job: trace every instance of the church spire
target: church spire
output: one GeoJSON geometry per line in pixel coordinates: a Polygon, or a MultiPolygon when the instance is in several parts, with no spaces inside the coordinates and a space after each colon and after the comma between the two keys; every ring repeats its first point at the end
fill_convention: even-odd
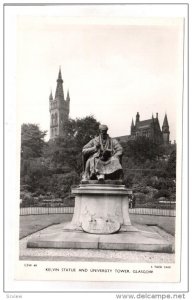
{"type": "Polygon", "coordinates": [[[67,96],[66,100],[69,101],[70,101],[69,90],[67,90],[67,96]]]}
{"type": "MultiPolygon", "coordinates": [[[[58,80],[56,81],[61,80],[62,80],[61,69],[61,67],[59,67],[59,69],[58,80]]],[[[63,81],[62,82],[63,84],[63,81]]]]}
{"type": "Polygon", "coordinates": [[[169,126],[166,112],[165,115],[162,128],[163,131],[167,129],[168,129],[169,132],[169,126]]]}
{"type": "Polygon", "coordinates": [[[135,128],[133,119],[132,117],[131,130],[131,136],[133,133],[135,128]]]}
{"type": "Polygon", "coordinates": [[[50,93],[49,100],[52,101],[53,100],[52,89],[50,93]]]}
{"type": "Polygon", "coordinates": [[[59,68],[59,72],[57,81],[57,85],[55,95],[55,99],[64,100],[64,94],[63,87],[63,83],[61,71],[61,68],[59,68]]]}
{"type": "Polygon", "coordinates": [[[165,144],[169,144],[169,136],[170,134],[168,121],[166,112],[165,115],[162,127],[163,140],[165,144]]]}

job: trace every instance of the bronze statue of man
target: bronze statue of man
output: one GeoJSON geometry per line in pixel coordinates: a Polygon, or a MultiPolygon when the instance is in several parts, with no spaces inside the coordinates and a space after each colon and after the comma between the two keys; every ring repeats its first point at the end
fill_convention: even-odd
{"type": "Polygon", "coordinates": [[[112,138],[107,134],[108,128],[106,125],[100,125],[99,130],[100,134],[84,146],[82,151],[83,153],[84,167],[84,171],[82,179],[82,182],[89,180],[96,180],[103,181],[106,179],[117,180],[122,179],[123,173],[122,167],[120,163],[123,151],[121,146],[117,140],[112,138]]]}

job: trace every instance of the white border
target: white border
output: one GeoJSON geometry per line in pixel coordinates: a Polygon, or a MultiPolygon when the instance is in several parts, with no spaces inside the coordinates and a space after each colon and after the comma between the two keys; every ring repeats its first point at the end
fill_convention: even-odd
{"type": "MultiPolygon", "coordinates": [[[[13,231],[16,206],[15,199],[15,195],[18,195],[18,190],[15,184],[15,175],[18,174],[18,170],[16,166],[16,153],[10,150],[16,149],[16,133],[15,129],[17,128],[16,115],[16,104],[12,99],[16,99],[15,80],[15,69],[16,64],[15,51],[7,52],[5,50],[5,61],[6,65],[4,77],[5,83],[9,85],[5,87],[5,159],[5,185],[6,199],[11,199],[11,204],[5,213],[6,229],[6,241],[5,245],[6,253],[6,267],[5,271],[6,285],[7,290],[17,291],[32,290],[38,291],[43,289],[49,291],[53,289],[57,291],[62,290],[85,290],[89,289],[94,290],[106,290],[111,289],[111,283],[90,283],[86,282],[82,283],[72,282],[53,282],[42,282],[29,282],[20,281],[18,282],[13,280],[13,261],[9,259],[12,257],[11,250],[14,239],[14,231],[13,231]],[[9,63],[7,66],[6,57],[9,63]],[[11,228],[12,234],[9,233],[11,228]]],[[[185,248],[183,245],[182,258],[182,277],[180,283],[169,284],[149,283],[113,283],[113,289],[118,290],[142,290],[147,291],[154,290],[158,291],[163,289],[165,291],[183,291],[187,289],[187,266],[188,262],[185,248]]],[[[137,13],[138,17],[143,16],[144,10],[148,17],[150,16],[159,16],[162,14],[162,10],[168,16],[178,16],[182,17],[185,13],[185,9],[181,9],[181,6],[173,10],[173,5],[166,5],[161,9],[155,5],[148,10],[146,4],[145,7],[140,7],[137,12],[137,7],[131,6],[130,13],[137,13]]],[[[187,158],[187,150],[185,145],[187,145],[187,128],[188,124],[187,115],[187,80],[185,80],[184,109],[184,132],[183,139],[184,143],[183,156],[183,167],[184,171],[183,176],[183,199],[187,199],[187,181],[186,172],[188,163],[187,158]]],[[[12,7],[12,14],[7,25],[5,21],[5,27],[9,29],[12,34],[9,46],[10,49],[15,49],[15,41],[13,33],[15,29],[15,13],[21,14],[21,7],[12,7]]],[[[183,222],[182,227],[182,244],[187,246],[187,230],[188,230],[186,222],[183,222]]],[[[187,206],[183,205],[182,214],[182,219],[186,221],[187,210],[187,206]]],[[[187,78],[187,47],[185,47],[185,78],[187,78]]],[[[38,14],[40,14],[45,10],[47,14],[48,7],[37,7],[38,14]]],[[[6,33],[6,39],[10,38],[6,31],[6,33]]],[[[30,12],[31,13],[35,10],[34,6],[30,12]]],[[[25,6],[23,10],[27,10],[25,6]]]]}

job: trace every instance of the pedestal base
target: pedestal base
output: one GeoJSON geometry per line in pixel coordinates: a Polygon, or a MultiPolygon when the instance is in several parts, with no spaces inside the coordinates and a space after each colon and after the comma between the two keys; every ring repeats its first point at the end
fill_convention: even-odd
{"type": "Polygon", "coordinates": [[[39,238],[29,240],[26,247],[35,248],[48,248],[79,249],[101,249],[122,250],[164,252],[172,252],[172,245],[163,239],[158,233],[142,231],[132,226],[129,216],[129,204],[128,195],[131,191],[127,189],[124,185],[110,184],[85,184],[71,190],[74,195],[75,193],[75,208],[73,218],[71,222],[67,224],[61,224],[52,226],[44,233],[40,233],[39,238]]]}
{"type": "Polygon", "coordinates": [[[123,185],[119,184],[92,184],[82,184],[78,187],[72,189],[72,192],[75,196],[75,206],[74,213],[72,221],[66,229],[78,230],[82,230],[89,233],[98,234],[109,234],[117,232],[123,227],[125,231],[126,226],[130,226],[131,224],[129,216],[129,202],[128,195],[132,192],[123,185]]]}
{"type": "Polygon", "coordinates": [[[137,251],[158,252],[173,253],[172,245],[166,241],[157,233],[142,231],[140,231],[136,228],[132,226],[127,227],[125,232],[120,232],[113,234],[106,234],[101,235],[97,234],[91,234],[83,232],[82,231],[78,232],[67,231],[63,230],[63,224],[58,224],[60,225],[55,225],[46,230],[46,234],[42,232],[38,238],[29,240],[26,247],[33,248],[51,248],[74,249],[89,249],[124,250],[137,251]]]}

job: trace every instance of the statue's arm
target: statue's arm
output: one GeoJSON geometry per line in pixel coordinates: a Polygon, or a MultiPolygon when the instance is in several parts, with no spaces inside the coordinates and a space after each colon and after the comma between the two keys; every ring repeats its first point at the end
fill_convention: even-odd
{"type": "Polygon", "coordinates": [[[83,148],[82,151],[83,155],[92,154],[96,152],[97,152],[97,150],[96,146],[94,142],[94,140],[92,140],[86,144],[83,148]]]}

